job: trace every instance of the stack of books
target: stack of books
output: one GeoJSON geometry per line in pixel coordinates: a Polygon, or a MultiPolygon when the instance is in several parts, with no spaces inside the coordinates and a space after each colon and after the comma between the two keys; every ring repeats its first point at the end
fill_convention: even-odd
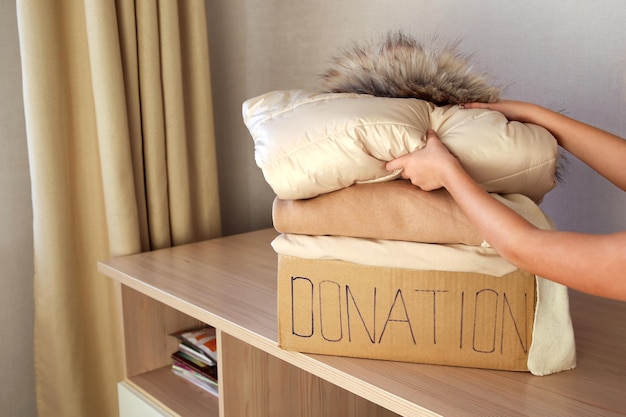
{"type": "Polygon", "coordinates": [[[174,352],[171,356],[173,360],[172,371],[177,375],[205,390],[217,396],[218,392],[217,348],[215,328],[207,326],[200,329],[184,330],[170,334],[179,340],[178,351],[174,352]]]}

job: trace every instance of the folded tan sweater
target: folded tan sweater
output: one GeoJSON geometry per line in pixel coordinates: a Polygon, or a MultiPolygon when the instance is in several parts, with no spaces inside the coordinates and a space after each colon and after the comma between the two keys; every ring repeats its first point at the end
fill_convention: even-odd
{"type": "Polygon", "coordinates": [[[398,180],[389,182],[358,184],[333,192],[309,199],[291,200],[275,199],[272,212],[274,226],[278,232],[294,234],[343,236],[432,243],[461,243],[469,245],[480,245],[483,240],[447,191],[443,189],[429,192],[423,191],[413,185],[407,180],[398,180]]]}

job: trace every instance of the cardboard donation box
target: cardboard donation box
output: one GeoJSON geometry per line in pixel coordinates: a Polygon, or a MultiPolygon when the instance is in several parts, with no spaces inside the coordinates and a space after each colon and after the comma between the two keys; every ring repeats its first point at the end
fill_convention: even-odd
{"type": "Polygon", "coordinates": [[[499,277],[477,273],[437,271],[427,271],[369,266],[337,260],[311,260],[290,256],[278,255],[278,312],[279,344],[284,349],[302,352],[421,363],[521,371],[527,371],[528,353],[532,340],[536,298],[536,280],[534,275],[521,270],[499,277]]]}

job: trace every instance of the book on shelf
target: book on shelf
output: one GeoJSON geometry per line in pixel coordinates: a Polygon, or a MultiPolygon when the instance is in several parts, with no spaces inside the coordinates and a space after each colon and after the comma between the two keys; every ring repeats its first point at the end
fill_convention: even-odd
{"type": "Polygon", "coordinates": [[[217,362],[214,359],[194,348],[189,346],[183,342],[180,342],[178,346],[179,351],[184,353],[199,361],[208,365],[216,366],[217,362]]]}
{"type": "Polygon", "coordinates": [[[181,377],[189,382],[210,393],[216,396],[220,395],[219,394],[219,390],[217,382],[209,378],[204,375],[199,373],[190,367],[180,362],[175,361],[172,365],[172,371],[177,375],[181,377]]]}
{"type": "Polygon", "coordinates": [[[181,351],[177,351],[172,354],[171,357],[175,362],[183,363],[197,372],[217,382],[218,378],[217,369],[217,365],[210,365],[203,362],[199,361],[193,357],[181,351]]]}
{"type": "Polygon", "coordinates": [[[172,367],[172,371],[177,375],[215,395],[218,395],[217,347],[215,329],[209,325],[201,329],[183,330],[170,334],[179,339],[178,350],[171,355],[173,362],[172,367]]]}
{"type": "Polygon", "coordinates": [[[182,330],[171,334],[173,336],[179,339],[180,343],[193,350],[199,355],[207,358],[217,364],[217,344],[215,327],[207,326],[200,329],[182,330]]]}

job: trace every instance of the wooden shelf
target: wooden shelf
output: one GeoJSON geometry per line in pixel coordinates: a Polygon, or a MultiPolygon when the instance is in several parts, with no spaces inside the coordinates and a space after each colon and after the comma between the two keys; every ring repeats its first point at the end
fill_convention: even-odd
{"type": "Polygon", "coordinates": [[[208,393],[173,374],[170,366],[165,366],[136,376],[128,379],[128,383],[147,397],[172,413],[183,415],[198,415],[197,410],[204,410],[201,415],[206,415],[219,416],[219,407],[218,398],[208,393]]]}
{"type": "MultiPolygon", "coordinates": [[[[182,323],[203,322],[219,329],[224,357],[220,365],[224,383],[220,383],[220,415],[266,415],[324,415],[325,406],[345,407],[345,415],[391,415],[390,411],[404,416],[564,415],[624,415],[626,408],[626,334],[626,304],[571,292],[570,301],[578,351],[578,369],[544,377],[522,373],[369,360],[333,356],[309,355],[281,350],[277,345],[276,294],[276,255],[269,244],[277,232],[270,229],[99,262],[99,271],[123,283],[125,291],[124,312],[128,377],[148,394],[174,410],[163,398],[167,395],[158,388],[161,373],[157,370],[154,383],[147,372],[166,366],[171,347],[156,347],[154,352],[146,355],[146,340],[160,340],[182,323]],[[295,389],[301,399],[296,405],[286,395],[272,393],[278,389],[295,389]],[[255,414],[246,409],[242,414],[241,404],[256,408],[255,414]],[[268,369],[276,370],[279,376],[267,376],[268,369]]],[[[195,415],[196,407],[208,407],[207,401],[192,393],[183,403],[200,402],[190,411],[174,411],[181,415],[195,415]]]]}

